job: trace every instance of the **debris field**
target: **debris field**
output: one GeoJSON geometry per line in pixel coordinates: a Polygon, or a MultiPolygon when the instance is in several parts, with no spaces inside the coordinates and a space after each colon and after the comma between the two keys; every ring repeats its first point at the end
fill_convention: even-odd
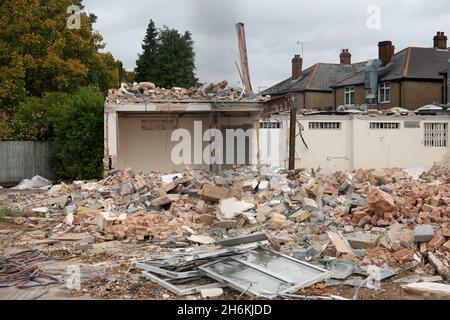
{"type": "Polygon", "coordinates": [[[189,168],[168,174],[158,172],[138,173],[129,168],[110,172],[108,177],[100,181],[79,181],[55,184],[41,177],[23,181],[15,188],[0,190],[0,295],[2,288],[38,285],[53,286],[55,278],[68,296],[89,296],[95,298],[156,299],[235,299],[242,298],[325,299],[390,299],[393,290],[398,291],[397,299],[413,297],[448,300],[450,296],[450,170],[436,165],[426,172],[402,169],[362,170],[329,174],[301,169],[289,170],[259,166],[236,166],[219,174],[189,168]],[[74,289],[71,274],[74,265],[80,276],[80,285],[74,289]],[[11,261],[23,276],[19,280],[11,268],[11,261]],[[42,281],[27,272],[31,267],[42,281]]]}

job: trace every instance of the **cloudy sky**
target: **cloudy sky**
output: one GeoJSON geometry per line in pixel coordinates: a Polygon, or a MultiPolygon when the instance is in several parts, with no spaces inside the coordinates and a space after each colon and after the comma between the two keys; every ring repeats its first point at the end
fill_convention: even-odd
{"type": "Polygon", "coordinates": [[[450,35],[450,2],[446,0],[396,0],[194,0],[84,0],[86,11],[94,13],[99,17],[95,27],[104,37],[107,44],[106,50],[112,52],[116,59],[122,60],[127,69],[133,69],[149,20],[153,19],[158,27],[165,25],[175,28],[182,32],[187,30],[192,33],[195,44],[197,74],[201,82],[215,82],[227,79],[234,85],[239,85],[239,78],[234,62],[239,57],[238,50],[235,23],[240,22],[245,23],[251,78],[255,90],[265,88],[289,77],[291,72],[291,60],[293,55],[302,51],[298,42],[304,42],[304,68],[318,62],[338,62],[340,49],[349,48],[355,62],[377,57],[377,42],[384,40],[392,40],[398,51],[408,46],[431,47],[435,31],[444,31],[450,35]]]}

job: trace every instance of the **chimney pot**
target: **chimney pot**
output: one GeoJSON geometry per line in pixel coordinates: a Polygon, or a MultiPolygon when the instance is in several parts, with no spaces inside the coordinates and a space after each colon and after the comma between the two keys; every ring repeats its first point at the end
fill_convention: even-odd
{"type": "Polygon", "coordinates": [[[352,56],[348,49],[342,49],[342,51],[340,55],[340,63],[346,65],[351,65],[351,56],[352,56]]]}
{"type": "Polygon", "coordinates": [[[378,45],[379,49],[379,60],[381,60],[383,64],[383,65],[387,65],[391,60],[395,53],[395,46],[393,46],[392,41],[382,41],[381,43],[380,41],[378,45]]]}
{"type": "Polygon", "coordinates": [[[293,59],[292,60],[292,79],[298,79],[302,74],[302,57],[301,59],[300,55],[295,55],[293,59]]]}
{"type": "Polygon", "coordinates": [[[441,49],[447,49],[447,41],[448,39],[444,32],[442,32],[438,31],[436,35],[433,39],[434,41],[434,48],[441,49]]]}

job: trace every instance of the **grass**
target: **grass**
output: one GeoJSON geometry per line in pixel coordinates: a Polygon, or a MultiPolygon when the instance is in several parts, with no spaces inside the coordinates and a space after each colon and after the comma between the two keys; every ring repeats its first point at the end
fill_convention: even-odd
{"type": "Polygon", "coordinates": [[[15,217],[19,216],[19,212],[15,211],[5,207],[0,207],[0,221],[2,221],[6,219],[4,218],[11,217],[15,217]]]}

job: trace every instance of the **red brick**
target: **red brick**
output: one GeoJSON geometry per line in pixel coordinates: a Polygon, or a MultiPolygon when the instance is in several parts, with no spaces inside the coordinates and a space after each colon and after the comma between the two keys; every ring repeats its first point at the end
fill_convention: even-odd
{"type": "Polygon", "coordinates": [[[437,248],[442,245],[445,241],[445,238],[439,235],[435,235],[428,243],[427,248],[428,246],[428,250],[433,250],[437,248]]]}

